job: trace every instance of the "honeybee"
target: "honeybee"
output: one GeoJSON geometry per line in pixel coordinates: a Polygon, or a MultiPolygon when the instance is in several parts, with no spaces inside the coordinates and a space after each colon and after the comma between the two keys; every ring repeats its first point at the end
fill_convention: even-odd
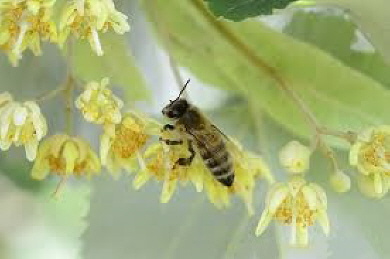
{"type": "Polygon", "coordinates": [[[202,158],[204,163],[213,175],[215,179],[225,186],[232,186],[234,179],[234,171],[232,158],[226,146],[228,139],[209,119],[204,116],[198,108],[191,104],[184,98],[180,97],[183,93],[190,81],[188,80],[180,92],[178,97],[162,109],[162,114],[166,117],[172,120],[175,124],[166,124],[162,130],[172,130],[183,129],[180,135],[182,139],[176,140],[164,139],[160,139],[168,145],[179,145],[184,144],[184,142],[188,143],[188,149],[191,155],[186,158],[179,158],[174,165],[189,166],[192,162],[196,154],[193,145],[194,143],[202,158]]]}

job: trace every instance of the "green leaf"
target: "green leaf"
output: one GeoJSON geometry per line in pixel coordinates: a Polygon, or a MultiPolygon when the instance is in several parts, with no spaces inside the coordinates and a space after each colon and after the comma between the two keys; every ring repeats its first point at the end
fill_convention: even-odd
{"type": "Polygon", "coordinates": [[[357,26],[349,19],[347,19],[343,16],[325,13],[299,11],[295,12],[291,21],[284,30],[288,34],[298,39],[315,45],[323,50],[328,52],[342,61],[347,65],[359,71],[383,84],[385,86],[390,87],[390,67],[378,52],[363,52],[351,49],[351,46],[356,39],[356,34],[357,26]]]}
{"type": "Polygon", "coordinates": [[[222,16],[227,19],[235,21],[239,21],[244,19],[250,17],[267,14],[271,14],[274,9],[281,9],[286,7],[290,3],[297,0],[234,0],[205,0],[208,2],[209,6],[213,13],[217,16],[222,16]]]}
{"type": "Polygon", "coordinates": [[[313,2],[318,4],[331,5],[345,9],[352,18],[358,25],[359,27],[370,40],[375,47],[384,57],[387,63],[390,63],[390,35],[389,31],[390,23],[389,15],[390,11],[390,1],[384,0],[373,0],[369,1],[363,0],[314,0],[313,2]]]}
{"type": "Polygon", "coordinates": [[[168,42],[173,55],[180,65],[186,67],[198,77],[206,82],[219,87],[232,90],[246,97],[249,103],[259,103],[272,118],[292,132],[303,137],[311,137],[311,132],[302,112],[282,88],[286,85],[295,92],[307,105],[312,111],[320,123],[331,128],[341,130],[359,130],[370,125],[385,124],[390,123],[390,118],[386,109],[390,96],[390,92],[377,82],[344,64],[325,52],[313,46],[294,39],[286,35],[276,32],[259,22],[252,20],[239,23],[218,21],[209,13],[200,0],[183,1],[173,0],[168,2],[159,0],[152,2],[145,2],[146,9],[150,15],[158,14],[158,23],[163,26],[169,35],[168,42]]]}
{"type": "Polygon", "coordinates": [[[144,99],[148,97],[148,92],[146,87],[146,83],[139,69],[136,64],[135,60],[130,51],[130,48],[127,43],[124,36],[119,35],[112,33],[106,33],[101,35],[100,41],[101,40],[104,52],[104,55],[100,57],[93,53],[87,41],[77,41],[74,47],[73,69],[77,77],[86,81],[99,80],[105,77],[110,77],[112,83],[117,84],[122,87],[123,87],[126,94],[126,99],[131,101],[144,99]]]}
{"type": "Polygon", "coordinates": [[[42,209],[44,212],[45,222],[52,227],[53,230],[60,234],[60,236],[64,243],[69,244],[68,253],[74,258],[81,258],[80,255],[83,245],[83,240],[81,240],[81,236],[85,231],[89,223],[86,219],[86,215],[88,214],[90,206],[90,199],[91,189],[89,183],[78,183],[73,185],[68,182],[60,191],[58,199],[49,199],[55,189],[57,183],[48,186],[41,194],[39,201],[42,205],[42,209]]]}

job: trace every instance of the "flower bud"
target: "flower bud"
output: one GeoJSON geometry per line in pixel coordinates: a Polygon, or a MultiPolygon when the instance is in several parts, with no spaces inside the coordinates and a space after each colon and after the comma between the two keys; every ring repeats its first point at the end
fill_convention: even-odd
{"type": "Polygon", "coordinates": [[[334,172],[330,177],[330,182],[332,187],[334,191],[341,193],[343,193],[349,191],[351,187],[351,181],[349,176],[344,173],[344,172],[339,170],[339,171],[334,172]]]}
{"type": "Polygon", "coordinates": [[[279,153],[279,160],[282,166],[289,172],[294,174],[297,173],[303,173],[307,171],[309,167],[310,163],[310,158],[311,152],[309,148],[303,145],[297,141],[291,141],[282,148],[279,153]]]}

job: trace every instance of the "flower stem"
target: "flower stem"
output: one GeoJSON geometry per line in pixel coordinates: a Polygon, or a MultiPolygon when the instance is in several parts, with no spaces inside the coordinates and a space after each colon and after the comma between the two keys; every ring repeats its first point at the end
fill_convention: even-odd
{"type": "Polygon", "coordinates": [[[68,135],[72,135],[73,131],[73,108],[72,110],[74,84],[73,79],[71,75],[68,75],[67,79],[66,86],[64,93],[65,107],[65,119],[66,117],[65,124],[65,130],[68,135]]]}
{"type": "Polygon", "coordinates": [[[65,91],[66,89],[65,85],[63,85],[57,88],[47,92],[36,98],[35,99],[36,102],[44,102],[49,100],[55,97],[59,94],[65,91]]]}

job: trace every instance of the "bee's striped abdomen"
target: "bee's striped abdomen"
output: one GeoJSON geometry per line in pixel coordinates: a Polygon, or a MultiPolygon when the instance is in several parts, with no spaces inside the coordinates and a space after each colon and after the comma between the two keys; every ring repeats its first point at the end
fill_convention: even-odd
{"type": "Polygon", "coordinates": [[[234,181],[234,172],[232,160],[230,155],[227,150],[224,142],[221,139],[218,144],[213,148],[209,147],[206,149],[205,147],[199,146],[200,153],[203,159],[205,164],[213,174],[216,180],[220,182],[225,186],[231,186],[234,181]]]}

